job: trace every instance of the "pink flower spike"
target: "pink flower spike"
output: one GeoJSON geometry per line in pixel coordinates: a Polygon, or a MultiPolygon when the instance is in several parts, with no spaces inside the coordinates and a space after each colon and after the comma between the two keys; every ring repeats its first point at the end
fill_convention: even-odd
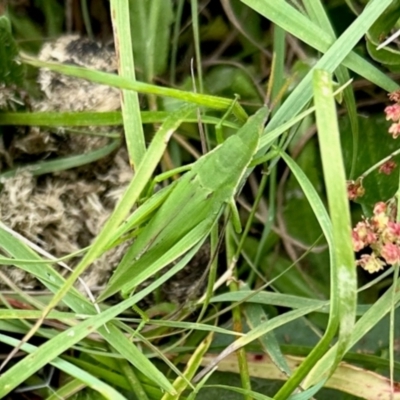
{"type": "Polygon", "coordinates": [[[385,163],[381,165],[379,169],[379,173],[384,173],[382,174],[390,175],[397,166],[397,165],[394,161],[390,160],[385,163]]]}
{"type": "Polygon", "coordinates": [[[390,241],[395,241],[400,239],[400,223],[391,221],[389,221],[388,224],[387,229],[388,233],[392,236],[393,239],[390,241]]]}
{"type": "Polygon", "coordinates": [[[364,222],[359,222],[356,226],[352,231],[352,235],[353,247],[354,251],[358,251],[369,245],[374,244],[377,240],[377,236],[370,225],[366,222],[362,221],[364,222]]]}
{"type": "Polygon", "coordinates": [[[357,234],[361,240],[362,239],[366,238],[368,231],[370,228],[367,222],[363,221],[359,221],[353,230],[353,232],[357,233],[357,234]]]}
{"type": "Polygon", "coordinates": [[[378,215],[386,212],[387,208],[387,206],[385,202],[379,202],[375,204],[374,207],[373,211],[374,215],[378,215]]]}
{"type": "Polygon", "coordinates": [[[361,256],[360,260],[357,261],[357,265],[362,267],[364,269],[370,273],[373,273],[378,271],[384,268],[385,264],[383,261],[378,258],[373,254],[369,255],[365,254],[361,256]]]}
{"type": "Polygon", "coordinates": [[[391,243],[387,243],[382,247],[381,254],[382,256],[388,264],[398,264],[400,261],[400,248],[396,245],[391,243]]]}
{"type": "Polygon", "coordinates": [[[381,214],[376,215],[371,218],[371,224],[376,230],[380,232],[384,230],[386,228],[389,221],[389,217],[385,214],[383,213],[379,213],[381,214]]]}
{"type": "Polygon", "coordinates": [[[349,200],[354,200],[360,197],[361,197],[365,194],[365,190],[360,180],[356,180],[358,181],[347,181],[347,191],[349,200]]]}
{"type": "Polygon", "coordinates": [[[374,215],[371,219],[371,223],[373,227],[380,231],[386,228],[389,218],[386,214],[387,207],[386,203],[382,202],[379,202],[375,204],[374,209],[373,211],[374,215]]]}
{"type": "Polygon", "coordinates": [[[357,252],[363,249],[366,245],[366,243],[362,240],[358,234],[358,233],[353,230],[352,233],[352,239],[353,249],[356,253],[357,252]]]}
{"type": "Polygon", "coordinates": [[[398,90],[395,91],[388,94],[389,99],[394,102],[399,102],[400,100],[400,91],[398,90]]]}
{"type": "Polygon", "coordinates": [[[400,123],[393,123],[390,127],[388,131],[392,136],[394,140],[400,136],[400,123]]]}
{"type": "Polygon", "coordinates": [[[391,120],[395,122],[399,121],[400,117],[400,106],[399,104],[396,104],[388,106],[384,109],[384,111],[386,115],[386,120],[391,120]]]}

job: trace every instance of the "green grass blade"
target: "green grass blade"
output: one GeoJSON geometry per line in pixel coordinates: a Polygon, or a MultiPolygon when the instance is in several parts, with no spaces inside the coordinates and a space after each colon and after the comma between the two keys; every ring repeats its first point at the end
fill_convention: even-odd
{"type": "Polygon", "coordinates": [[[367,62],[360,65],[358,59],[353,63],[344,62],[359,57],[354,55],[349,55],[353,48],[379,16],[391,2],[391,0],[380,0],[370,2],[363,12],[351,26],[333,44],[329,35],[313,25],[311,21],[296,11],[284,1],[268,2],[262,2],[255,0],[241,0],[245,3],[289,32],[299,35],[303,41],[304,36],[309,40],[318,41],[320,48],[320,40],[326,38],[326,42],[322,48],[317,49],[321,51],[327,51],[324,55],[296,88],[268,123],[263,136],[298,114],[312,98],[312,74],[315,69],[322,69],[332,72],[342,63],[346,66],[389,91],[397,89],[396,84],[375,68],[372,76],[366,74],[366,70],[370,72],[371,66],[367,62]]]}
{"type": "MultiPolygon", "coordinates": [[[[35,277],[46,287],[52,292],[56,292],[62,285],[65,281],[63,277],[53,268],[51,266],[49,262],[45,263],[43,259],[37,255],[34,251],[18,240],[8,232],[0,227],[0,238],[1,248],[8,254],[16,259],[38,261],[38,263],[17,263],[15,264],[35,277]]],[[[83,295],[78,292],[74,287],[67,294],[64,300],[66,304],[77,312],[86,312],[85,309],[82,305],[82,300],[86,300],[83,295]]],[[[96,312],[95,311],[92,305],[86,311],[88,314],[96,312]]]]}
{"type": "MultiPolygon", "coordinates": [[[[334,266],[335,260],[333,234],[331,221],[327,212],[315,189],[299,166],[286,154],[282,153],[280,154],[293,173],[301,187],[319,223],[327,241],[330,251],[330,264],[334,266]]],[[[311,369],[316,361],[324,355],[329,345],[337,330],[338,322],[338,304],[330,302],[330,317],[329,324],[323,337],[306,359],[276,395],[280,399],[285,399],[293,392],[301,381],[311,369]]]]}
{"type": "MultiPolygon", "coordinates": [[[[49,361],[51,365],[78,379],[87,386],[98,392],[107,399],[114,400],[112,399],[123,400],[127,399],[116,390],[95,377],[91,374],[82,369],[77,367],[69,362],[59,358],[55,358],[49,361]]],[[[2,399],[14,388],[18,385],[20,381],[16,375],[10,374],[9,378],[0,388],[0,395],[2,399]]],[[[0,341],[11,346],[18,346],[19,341],[0,333],[0,341]]],[[[22,346],[22,349],[30,354],[37,350],[37,347],[27,343],[22,346]]],[[[29,375],[25,377],[31,376],[29,375]]]]}
{"type": "MultiPolygon", "coordinates": [[[[391,288],[380,297],[364,314],[357,322],[355,325],[352,333],[350,342],[348,343],[347,352],[371,330],[376,327],[381,319],[390,312],[393,306],[393,300],[398,304],[400,300],[400,283],[396,287],[391,288]],[[393,298],[393,289],[395,292],[394,300],[393,298]]],[[[317,383],[320,379],[321,373],[327,373],[335,361],[337,350],[337,344],[335,344],[315,366],[315,367],[307,377],[304,382],[304,387],[308,387],[317,383]]]]}
{"type": "Polygon", "coordinates": [[[351,244],[350,235],[351,228],[343,163],[332,88],[328,73],[316,71],[314,84],[316,109],[322,159],[325,182],[327,187],[330,215],[332,222],[332,235],[327,238],[331,256],[331,306],[329,322],[323,338],[306,359],[276,395],[277,400],[287,398],[297,387],[314,365],[316,361],[322,357],[335,334],[340,323],[339,339],[340,345],[335,363],[332,368],[337,365],[344,353],[353,327],[356,310],[356,290],[357,284],[353,252],[351,244]]]}
{"type": "Polygon", "coordinates": [[[261,324],[247,333],[242,337],[238,339],[226,348],[205,368],[194,378],[195,383],[199,380],[219,363],[223,359],[234,352],[266,334],[279,327],[288,323],[289,322],[315,311],[320,307],[316,306],[310,306],[288,312],[284,314],[273,318],[261,324]]]}
{"type": "Polygon", "coordinates": [[[87,386],[78,379],[72,379],[62,386],[57,390],[52,393],[53,394],[49,396],[44,400],[58,400],[71,397],[72,396],[86,387],[87,386]]]}
{"type": "Polygon", "coordinates": [[[18,52],[17,46],[11,32],[11,25],[8,17],[1,15],[0,18],[0,83],[3,85],[14,85],[17,87],[23,87],[25,71],[24,67],[20,63],[16,62],[16,59],[18,52]]]}
{"type": "MultiPolygon", "coordinates": [[[[70,65],[46,62],[24,55],[20,55],[21,62],[40,68],[44,67],[59,73],[78,77],[102,84],[121,88],[122,89],[131,90],[146,94],[153,94],[159,96],[175,98],[183,101],[215,109],[226,110],[231,106],[233,100],[225,98],[203,94],[196,93],[158,86],[132,80],[112,74],[91,69],[78,67],[70,65]]],[[[246,121],[248,117],[243,108],[237,102],[233,110],[234,114],[242,121],[246,121]]]]}
{"type": "Polygon", "coordinates": [[[0,174],[0,179],[5,178],[9,178],[14,176],[23,169],[35,176],[55,172],[61,171],[89,164],[99,160],[116,150],[121,144],[120,140],[113,140],[111,143],[99,149],[91,151],[87,153],[79,155],[59,158],[49,161],[42,161],[31,164],[24,164],[23,168],[18,168],[12,169],[0,174]]]}
{"type": "MultiPolygon", "coordinates": [[[[110,4],[111,8],[111,16],[114,33],[114,38],[116,50],[119,57],[119,76],[135,81],[135,68],[132,50],[132,42],[130,29],[129,6],[129,2],[116,0],[111,0],[110,4]]],[[[130,90],[122,90],[121,97],[121,105],[126,142],[131,164],[136,169],[142,160],[145,152],[145,141],[141,118],[138,93],[130,90]]]]}
{"type": "MultiPolygon", "coordinates": [[[[291,371],[281,351],[278,341],[273,331],[266,334],[261,336],[259,339],[260,344],[264,352],[269,355],[274,364],[282,371],[286,373],[290,377],[291,371]]],[[[244,307],[244,312],[248,326],[252,329],[269,319],[262,306],[258,304],[246,304],[244,307]]]]}
{"type": "Polygon", "coordinates": [[[323,53],[331,52],[329,57],[335,65],[332,69],[327,65],[317,65],[316,68],[325,69],[331,72],[343,61],[343,65],[352,70],[361,76],[390,92],[397,88],[397,84],[384,73],[355,53],[350,53],[354,46],[376,20],[385,10],[393,0],[375,0],[370,2],[364,11],[348,30],[344,34],[347,40],[343,40],[343,35],[339,38],[341,50],[339,50],[338,44],[328,32],[318,26],[283,0],[278,0],[271,2],[264,2],[257,0],[240,0],[274,23],[282,28],[288,33],[292,34],[312,47],[323,53]],[[359,38],[354,42],[350,41],[353,33],[359,38]],[[337,49],[332,52],[332,45],[337,49]],[[342,50],[346,56],[342,58],[342,50]],[[367,20],[372,17],[373,21],[367,20]],[[356,30],[361,32],[357,34],[356,30]],[[348,33],[349,29],[352,33],[348,33]]]}
{"type": "Polygon", "coordinates": [[[184,372],[182,377],[177,377],[173,384],[178,396],[171,396],[169,393],[163,396],[162,400],[169,400],[178,399],[179,397],[188,386],[188,384],[192,379],[197,370],[201,364],[202,358],[210,346],[213,338],[213,334],[211,332],[197,347],[193,353],[188,361],[184,372]]]}
{"type": "MultiPolygon", "coordinates": [[[[140,292],[99,314],[89,318],[78,325],[58,334],[55,338],[45,343],[35,351],[27,356],[0,376],[0,396],[7,394],[26,379],[42,367],[87,336],[90,333],[96,330],[114,347],[118,349],[120,347],[119,340],[122,344],[126,338],[121,331],[113,329],[112,334],[103,327],[106,323],[127,309],[131,307],[166,281],[179,271],[198,250],[201,245],[201,243],[193,249],[178,263],[162,276],[140,292]],[[14,377],[10,386],[10,376],[14,377]],[[114,337],[117,333],[118,337],[114,337]]],[[[137,358],[129,358],[130,352],[126,352],[122,347],[124,356],[150,379],[169,393],[174,393],[173,387],[161,372],[159,372],[149,360],[140,351],[136,355],[137,358]]]]}
{"type": "Polygon", "coordinates": [[[224,385],[220,384],[222,385],[204,385],[204,388],[216,388],[225,389],[228,391],[230,391],[241,394],[255,400],[272,400],[274,399],[270,397],[251,390],[247,390],[242,388],[231,386],[224,385]]]}
{"type": "MultiPolygon", "coordinates": [[[[9,125],[44,126],[52,127],[89,126],[122,125],[123,121],[121,112],[117,111],[113,112],[34,112],[30,113],[22,112],[12,113],[0,113],[0,126],[9,125]]],[[[141,111],[141,119],[143,124],[163,123],[171,112],[164,111],[141,111]]],[[[202,115],[202,123],[216,125],[222,121],[219,118],[206,115],[202,115]]],[[[225,119],[222,123],[223,126],[237,129],[241,126],[239,124],[225,119]]],[[[185,122],[198,123],[197,114],[193,113],[186,118],[185,122]]],[[[98,133],[97,136],[107,136],[113,138],[120,137],[120,134],[110,132],[110,134],[98,133]]]]}
{"type": "Polygon", "coordinates": [[[329,210],[332,223],[334,248],[336,264],[332,265],[331,282],[331,302],[338,302],[340,326],[339,330],[337,364],[343,355],[349,341],[354,325],[357,300],[357,280],[353,248],[351,238],[351,223],[342,150],[340,140],[340,136],[330,74],[326,71],[316,70],[314,77],[314,87],[319,143],[329,206],[329,210]]]}
{"type": "MultiPolygon", "coordinates": [[[[352,159],[351,170],[349,176],[353,175],[357,159],[359,139],[359,127],[356,103],[353,87],[349,86],[344,89],[343,94],[352,130],[353,140],[352,159]]],[[[335,33],[328,16],[324,9],[321,1],[316,1],[306,0],[304,3],[311,18],[320,28],[329,32],[333,40],[336,40],[335,33]]],[[[351,79],[349,72],[344,66],[341,66],[334,72],[341,86],[351,79]]]]}
{"type": "MultiPolygon", "coordinates": [[[[237,302],[254,303],[295,309],[298,308],[320,304],[320,307],[317,312],[324,313],[329,313],[329,301],[314,299],[292,295],[285,293],[278,293],[263,291],[241,291],[239,292],[227,293],[216,296],[210,299],[210,302],[237,302]]],[[[358,305],[357,310],[357,315],[360,316],[364,315],[366,311],[370,309],[371,305],[365,304],[367,305],[358,305]]]]}

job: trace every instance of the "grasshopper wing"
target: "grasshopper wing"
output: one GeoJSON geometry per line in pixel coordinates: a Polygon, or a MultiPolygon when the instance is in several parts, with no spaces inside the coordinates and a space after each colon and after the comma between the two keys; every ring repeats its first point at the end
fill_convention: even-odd
{"type": "Polygon", "coordinates": [[[120,290],[126,294],[150,275],[155,273],[188,250],[205,237],[219,218],[226,204],[233,198],[250,163],[258,147],[261,131],[267,115],[267,110],[264,106],[239,129],[237,134],[230,137],[222,144],[198,160],[190,171],[183,176],[150,221],[139,235],[118,266],[108,286],[98,300],[103,300],[120,290]],[[192,231],[199,226],[205,227],[199,233],[198,239],[190,241],[182,250],[171,254],[171,250],[192,231]],[[166,262],[158,265],[157,261],[167,253],[171,255],[166,262]],[[157,262],[157,268],[153,267],[157,262]]]}

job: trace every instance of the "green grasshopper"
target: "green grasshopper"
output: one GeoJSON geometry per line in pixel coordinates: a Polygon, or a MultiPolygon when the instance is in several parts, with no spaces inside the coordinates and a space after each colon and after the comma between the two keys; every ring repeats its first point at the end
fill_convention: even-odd
{"type": "Polygon", "coordinates": [[[204,241],[228,204],[234,205],[233,200],[239,189],[247,169],[258,148],[262,130],[268,114],[267,108],[263,107],[254,115],[232,136],[194,163],[190,171],[185,174],[175,183],[173,188],[147,224],[140,232],[134,242],[121,261],[114,273],[108,285],[98,299],[99,302],[120,291],[124,297],[129,295],[135,287],[201,242],[204,241]]]}

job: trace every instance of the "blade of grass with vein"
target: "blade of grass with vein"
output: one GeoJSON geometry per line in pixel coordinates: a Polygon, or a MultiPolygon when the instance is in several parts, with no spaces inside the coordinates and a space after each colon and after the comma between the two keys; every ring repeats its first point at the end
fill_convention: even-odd
{"type": "MultiPolygon", "coordinates": [[[[136,80],[132,47],[130,24],[129,1],[110,0],[111,13],[111,17],[114,34],[115,47],[119,60],[119,76],[127,78],[134,82],[136,80]]],[[[124,129],[127,147],[131,164],[136,170],[143,158],[146,149],[139,104],[138,93],[130,90],[122,90],[121,97],[121,105],[124,129]]]]}
{"type": "MultiPolygon", "coordinates": [[[[238,362],[240,379],[242,388],[251,392],[251,381],[246,354],[246,349],[243,347],[238,347],[236,352],[237,362],[238,362]]],[[[235,264],[235,260],[238,257],[236,251],[239,251],[233,243],[233,228],[232,223],[229,223],[226,229],[225,235],[226,235],[225,245],[226,251],[227,265],[230,266],[235,264]]],[[[233,329],[239,333],[243,333],[245,330],[243,325],[242,310],[241,305],[233,305],[231,311],[233,329]]],[[[228,286],[230,292],[235,292],[239,291],[239,282],[237,269],[234,268],[231,273],[231,281],[228,286]]],[[[252,399],[245,395],[244,400],[250,400],[252,399]]],[[[202,371],[200,375],[204,376],[204,371],[202,371]]],[[[209,371],[205,371],[207,374],[211,369],[209,371]]]]}
{"type": "Polygon", "coordinates": [[[273,58],[271,68],[272,75],[267,90],[267,102],[270,105],[272,116],[280,106],[282,101],[281,91],[285,88],[285,79],[286,37],[286,32],[277,25],[273,30],[273,58]]]}
{"type": "MultiPolygon", "coordinates": [[[[112,125],[110,126],[121,125],[123,122],[121,112],[69,112],[65,113],[57,112],[34,112],[30,113],[22,112],[15,113],[2,112],[0,115],[0,126],[7,125],[45,126],[55,127],[84,126],[99,126],[112,125]]],[[[143,124],[163,123],[170,113],[166,111],[141,111],[141,119],[143,124]]],[[[204,115],[202,118],[202,123],[216,125],[221,123],[221,119],[211,116],[204,115]]],[[[238,123],[224,119],[221,126],[237,129],[240,127],[238,123]]],[[[112,138],[119,138],[120,134],[111,132],[109,133],[97,133],[96,136],[106,136],[112,138]]],[[[188,116],[185,122],[198,123],[198,118],[193,112],[193,115],[188,116]]]]}
{"type": "Polygon", "coordinates": [[[272,400],[274,399],[270,397],[253,391],[237,387],[224,385],[220,384],[222,385],[204,385],[204,388],[216,388],[225,389],[228,391],[230,391],[241,394],[255,400],[272,400]]]}
{"type": "MultiPolygon", "coordinates": [[[[75,126],[93,126],[116,125],[122,125],[122,117],[121,112],[117,111],[113,112],[2,112],[0,115],[0,125],[15,125],[38,126],[62,127],[75,126]]],[[[142,112],[142,118],[150,113],[142,112]]]]}
{"type": "MultiPolygon", "coordinates": [[[[44,260],[31,249],[2,228],[0,226],[0,238],[1,248],[8,254],[16,259],[38,261],[37,264],[31,262],[26,264],[22,262],[15,264],[25,271],[34,276],[46,287],[51,291],[55,292],[63,285],[65,281],[63,277],[49,265],[51,262],[44,263],[44,260]]],[[[86,310],[81,304],[82,300],[87,301],[83,295],[74,288],[71,288],[68,292],[64,300],[66,304],[76,312],[80,313],[85,311],[89,314],[95,312],[93,306],[86,310]]]]}
{"type": "MultiPolygon", "coordinates": [[[[166,70],[170,47],[172,45],[170,37],[170,27],[174,18],[174,3],[170,0],[165,0],[161,2],[152,2],[133,0],[128,0],[131,22],[130,30],[133,41],[133,49],[137,71],[140,79],[149,83],[153,82],[155,76],[164,74],[166,70]]],[[[149,95],[149,108],[153,109],[155,105],[149,95]]]]}
{"type": "MultiPolygon", "coordinates": [[[[259,149],[268,148],[275,140],[277,138],[296,124],[315,111],[315,107],[312,106],[300,113],[295,116],[288,121],[286,121],[279,125],[275,128],[269,131],[262,136],[260,142],[259,149]]],[[[342,91],[350,82],[348,82],[340,88],[334,92],[334,95],[340,94],[342,91]]],[[[254,165],[259,163],[256,157],[254,165]]]]}
{"type": "Polygon", "coordinates": [[[210,299],[210,302],[214,303],[223,302],[247,302],[278,306],[279,307],[285,307],[294,309],[313,306],[320,306],[319,312],[327,312],[328,301],[326,301],[287,294],[264,291],[259,292],[248,290],[240,290],[242,291],[220,294],[210,299]]]}
{"type": "Polygon", "coordinates": [[[192,25],[193,36],[194,38],[195,58],[196,66],[198,83],[199,87],[199,92],[202,93],[204,92],[202,65],[201,59],[200,38],[200,32],[198,14],[199,5],[197,0],[190,0],[191,7],[192,25]]]}
{"type": "MultiPolygon", "coordinates": [[[[7,309],[2,309],[0,315],[0,320],[11,319],[25,320],[26,319],[35,319],[41,316],[41,310],[29,310],[7,309]]],[[[61,321],[65,320],[65,321],[77,319],[78,317],[76,314],[71,313],[67,312],[53,311],[49,315],[49,319],[56,319],[61,321]]]]}
{"type": "MultiPolygon", "coordinates": [[[[351,86],[344,88],[343,93],[351,128],[353,139],[352,160],[351,169],[349,175],[351,177],[355,168],[357,159],[359,138],[359,126],[354,92],[351,86]]],[[[328,32],[333,40],[336,40],[336,36],[330,21],[320,0],[318,1],[305,0],[304,4],[311,19],[322,29],[328,32]]],[[[344,66],[339,66],[335,72],[335,75],[341,85],[347,82],[351,79],[349,72],[344,66]]]]}
{"type": "MultiPolygon", "coordinates": [[[[331,75],[327,71],[316,70],[314,74],[314,86],[318,135],[325,182],[333,231],[333,236],[336,265],[330,266],[336,270],[331,275],[332,295],[336,292],[339,309],[340,326],[339,330],[337,358],[333,368],[339,363],[346,350],[354,326],[357,301],[357,279],[354,255],[351,238],[351,222],[345,172],[337,116],[332,87],[331,75]]],[[[331,302],[335,301],[331,295],[331,302]]]]}
{"type": "MultiPolygon", "coordinates": [[[[228,110],[232,103],[232,99],[225,98],[203,94],[200,94],[163,87],[130,80],[120,76],[91,69],[78,67],[70,65],[46,62],[21,54],[20,58],[22,62],[39,68],[43,67],[62,74],[79,77],[79,78],[86,79],[102,84],[129,90],[131,90],[146,94],[153,94],[159,96],[170,97],[178,99],[182,101],[199,105],[214,109],[228,110]]],[[[233,113],[242,121],[246,121],[248,117],[247,114],[237,101],[233,109],[233,113]]]]}
{"type": "Polygon", "coordinates": [[[177,5],[175,9],[175,19],[173,29],[171,49],[170,64],[170,83],[175,86],[176,80],[176,71],[177,59],[178,49],[179,37],[181,25],[181,21],[185,0],[178,0],[177,5]]]}
{"type": "MultiPolygon", "coordinates": [[[[59,358],[55,358],[49,361],[50,364],[72,376],[78,379],[87,386],[98,392],[107,399],[113,400],[114,399],[125,400],[127,399],[112,387],[106,384],[89,373],[82,369],[77,367],[69,362],[59,358]]],[[[18,346],[19,340],[0,334],[0,342],[5,343],[11,346],[18,346]]],[[[36,347],[27,343],[22,346],[22,350],[23,350],[31,354],[38,349],[36,347]]],[[[5,382],[3,387],[0,390],[3,393],[9,393],[12,383],[11,379],[9,382],[5,382]]]]}
{"type": "MultiPolygon", "coordinates": [[[[331,220],[329,223],[330,233],[326,235],[326,230],[322,227],[330,249],[331,281],[331,292],[330,315],[328,326],[323,337],[306,359],[279,391],[276,395],[276,399],[285,399],[293,392],[318,360],[324,355],[340,324],[339,340],[341,344],[337,356],[336,365],[340,360],[345,351],[346,344],[349,340],[354,321],[356,308],[356,278],[353,252],[350,237],[350,221],[344,171],[332,88],[328,73],[316,71],[315,84],[315,101],[324,175],[327,189],[331,220]]],[[[317,218],[320,222],[320,215],[325,221],[328,217],[325,210],[320,209],[321,203],[313,188],[308,186],[309,194],[314,193],[314,200],[310,199],[303,187],[309,184],[303,173],[287,156],[282,154],[282,156],[296,177],[306,194],[317,218]],[[317,204],[320,212],[315,212],[317,204]]]]}
{"type": "MultiPolygon", "coordinates": [[[[188,322],[169,320],[146,320],[146,325],[150,326],[170,328],[177,330],[184,331],[198,331],[216,333],[229,336],[243,336],[243,334],[239,334],[236,332],[223,328],[215,326],[210,324],[210,325],[192,322],[188,322]]],[[[137,323],[135,324],[139,324],[144,320],[136,318],[134,318],[130,321],[137,323]]]]}
{"type": "MultiPolygon", "coordinates": [[[[319,223],[327,241],[330,251],[330,264],[334,266],[335,262],[334,243],[333,239],[332,224],[328,214],[324,206],[315,189],[304,173],[290,157],[284,153],[281,153],[281,157],[286,163],[297,180],[303,191],[319,223]]],[[[339,315],[337,309],[339,305],[330,302],[330,323],[326,331],[324,336],[313,350],[308,357],[295,372],[287,383],[281,390],[280,398],[287,398],[313,366],[317,359],[323,356],[336,332],[339,321],[338,322],[339,315]]]]}
{"type": "MultiPolygon", "coordinates": [[[[178,321],[158,320],[149,320],[145,323],[148,325],[153,325],[162,327],[166,327],[178,329],[191,330],[210,332],[233,336],[237,336],[238,333],[217,326],[191,322],[178,321]]],[[[41,315],[41,311],[37,310],[26,310],[6,309],[1,311],[0,316],[0,320],[15,319],[21,320],[28,319],[38,319],[41,315]]],[[[93,314],[88,315],[82,314],[76,314],[68,312],[53,311],[48,314],[48,319],[60,320],[61,321],[89,319],[93,314]]],[[[133,318],[128,320],[138,324],[143,320],[139,319],[133,318]]]]}

